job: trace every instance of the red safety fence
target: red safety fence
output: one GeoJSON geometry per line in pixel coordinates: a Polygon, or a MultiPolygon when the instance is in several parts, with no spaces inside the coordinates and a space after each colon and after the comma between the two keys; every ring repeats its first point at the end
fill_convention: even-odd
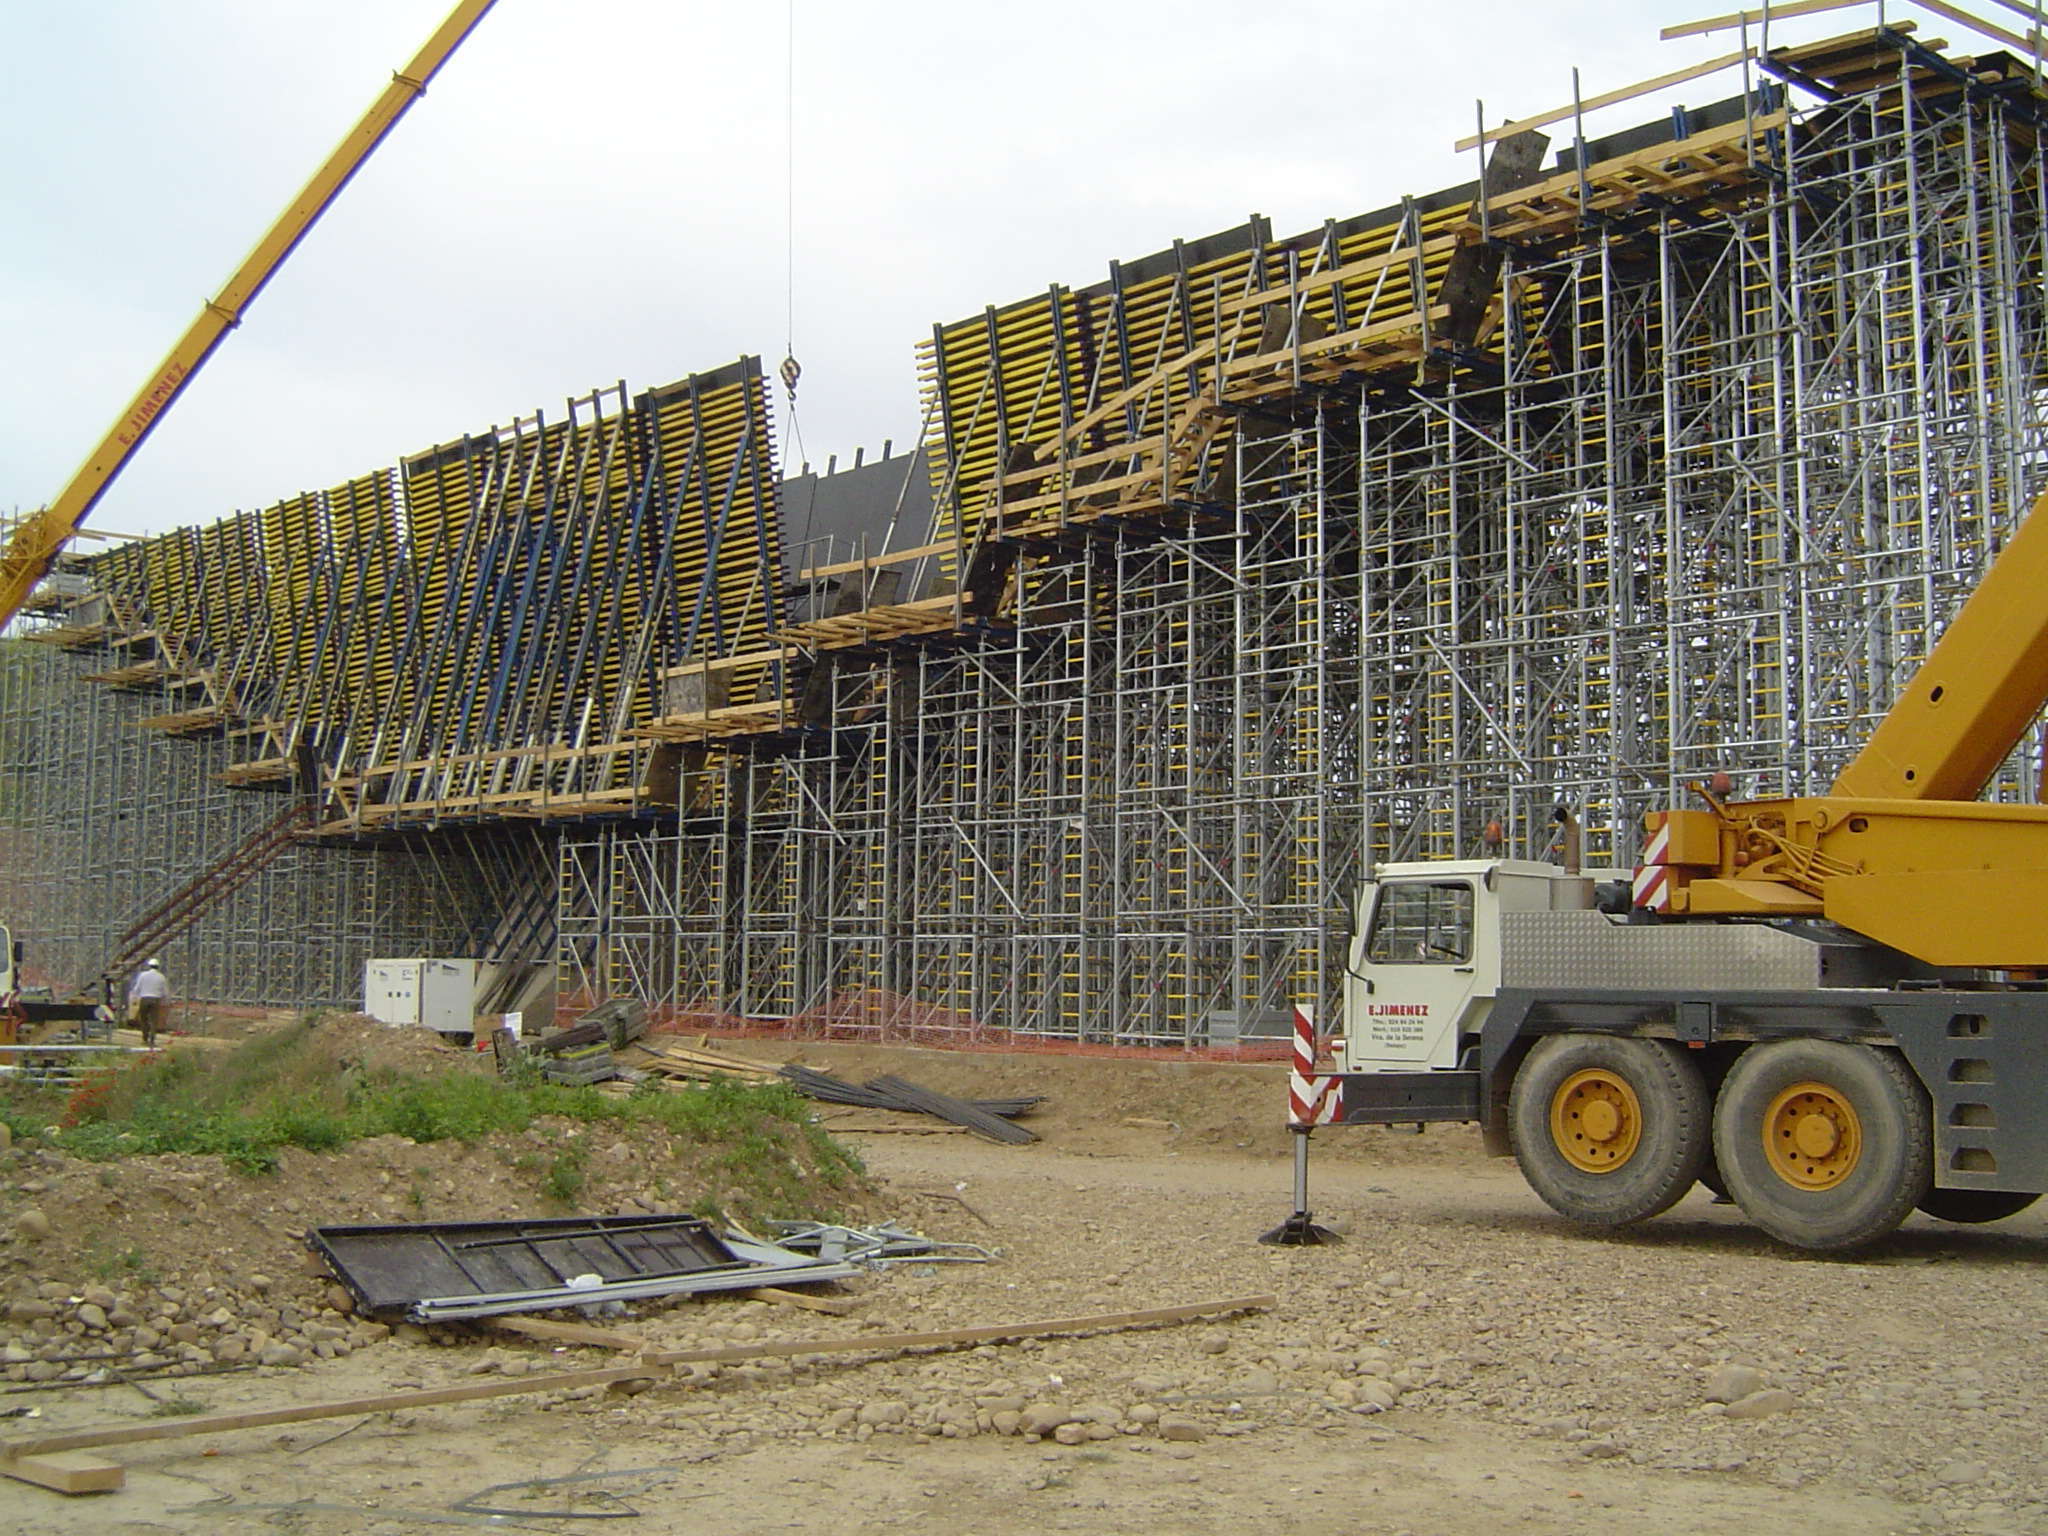
{"type": "MultiPolygon", "coordinates": [[[[889,1046],[1144,1059],[1265,1062],[1288,1060],[1293,1048],[1291,1038],[1252,1038],[1225,1045],[1085,1040],[1063,1035],[1025,1032],[984,1024],[969,1012],[928,1003],[884,989],[864,989],[835,994],[828,1000],[787,1017],[770,1019],[707,1008],[650,1008],[650,1032],[733,1038],[811,1040],[889,1046]]],[[[557,1024],[565,1027],[601,1000],[579,992],[558,998],[557,1024]]]]}

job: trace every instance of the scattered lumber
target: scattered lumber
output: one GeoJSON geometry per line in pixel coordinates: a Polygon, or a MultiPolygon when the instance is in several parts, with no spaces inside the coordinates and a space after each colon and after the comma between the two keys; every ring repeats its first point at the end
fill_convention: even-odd
{"type": "MultiPolygon", "coordinates": [[[[794,1063],[778,1066],[711,1050],[701,1043],[691,1045],[673,1037],[643,1037],[620,1064],[673,1084],[732,1080],[761,1085],[785,1081],[810,1098],[847,1106],[925,1115],[1006,1144],[1025,1144],[1039,1139],[1031,1131],[1008,1123],[1043,1103],[1041,1095],[983,1100],[962,1100],[891,1075],[858,1084],[794,1063]]],[[[587,1081],[613,1074],[614,1064],[602,1030],[587,1019],[575,1028],[549,1037],[535,1048],[543,1054],[542,1072],[560,1081],[587,1081]]]]}
{"type": "Polygon", "coordinates": [[[77,1494],[118,1490],[125,1485],[125,1470],[120,1464],[78,1451],[37,1455],[14,1455],[0,1458],[0,1475],[66,1494],[77,1494]]]}
{"type": "Polygon", "coordinates": [[[935,1136],[962,1135],[969,1134],[965,1127],[948,1123],[883,1123],[845,1119],[842,1114],[823,1117],[823,1124],[836,1133],[865,1135],[880,1134],[893,1134],[935,1136]]]}
{"type": "Polygon", "coordinates": [[[571,1344],[640,1352],[652,1347],[650,1341],[632,1334],[586,1325],[512,1315],[497,1315],[482,1320],[496,1328],[545,1342],[571,1344]]]}
{"type": "Polygon", "coordinates": [[[556,1055],[579,1048],[601,1043],[609,1044],[602,1024],[579,1024],[570,1028],[553,1032],[533,1043],[531,1050],[542,1055],[556,1055]]]}
{"type": "Polygon", "coordinates": [[[649,1026],[646,1005],[637,999],[615,998],[604,1003],[586,1013],[579,1019],[577,1029],[596,1027],[613,1049],[620,1050],[645,1035],[649,1026]]]}
{"type": "Polygon", "coordinates": [[[598,1385],[649,1376],[650,1367],[834,1354],[885,1356],[912,1349],[947,1348],[1051,1336],[1117,1331],[1269,1309],[1277,1304],[1277,1295],[1266,1294],[1124,1312],[857,1338],[767,1341],[705,1349],[645,1352],[631,1364],[541,1376],[485,1381],[283,1407],[109,1425],[0,1443],[0,1475],[16,1476],[25,1464],[33,1469],[59,1453],[159,1440],[219,1435],[239,1430],[598,1385]]]}
{"type": "Polygon", "coordinates": [[[778,1081],[778,1070],[771,1065],[662,1039],[642,1039],[639,1043],[646,1059],[635,1058],[632,1065],[665,1077],[699,1081],[727,1078],[762,1084],[778,1081]]]}
{"type": "MultiPolygon", "coordinates": [[[[652,1341],[634,1334],[582,1324],[511,1315],[497,1315],[481,1320],[500,1330],[545,1342],[606,1348],[630,1352],[643,1352],[653,1347],[652,1341]]],[[[727,1293],[740,1298],[785,1305],[836,1316],[849,1314],[855,1304],[853,1299],[810,1295],[776,1286],[763,1286],[727,1293]]]]}
{"type": "Polygon", "coordinates": [[[838,1298],[812,1295],[779,1287],[763,1286],[730,1293],[742,1298],[785,1305],[832,1315],[847,1315],[856,1304],[852,1298],[838,1298]]]}

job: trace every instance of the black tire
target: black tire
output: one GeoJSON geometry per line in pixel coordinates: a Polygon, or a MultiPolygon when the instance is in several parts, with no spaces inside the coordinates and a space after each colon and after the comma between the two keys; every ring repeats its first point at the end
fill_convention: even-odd
{"type": "Polygon", "coordinates": [[[2040,1198],[2040,1194],[2019,1192],[1936,1188],[1929,1191],[1918,1203],[1918,1210],[1936,1219],[1957,1224],[1979,1224],[1997,1221],[2018,1213],[2032,1205],[2040,1198]]]}
{"type": "Polygon", "coordinates": [[[1515,1157],[1527,1182],[1544,1201],[1561,1214],[1592,1226],[1619,1226],[1662,1213],[1691,1189],[1710,1150],[1711,1104],[1701,1074],[1687,1052],[1672,1042],[1595,1034],[1564,1034],[1545,1037],[1531,1049],[1513,1080],[1509,1108],[1509,1127],[1515,1157]],[[1574,1085],[1591,1077],[1608,1090],[1622,1084],[1634,1100],[1635,1137],[1601,1139],[1575,1129],[1574,1085]],[[1608,1167],[1586,1166],[1611,1157],[1608,1167]]]}
{"type": "Polygon", "coordinates": [[[1891,1232],[1932,1190],[1932,1124],[1927,1094],[1895,1051],[1827,1040],[1782,1040],[1750,1047],[1735,1061],[1718,1095],[1713,1119],[1716,1163],[1738,1205],[1752,1222],[1782,1243],[1807,1250],[1834,1251],[1859,1246],[1891,1232]],[[1801,1142],[1807,1124],[1836,1139],[1825,1149],[1801,1142]]]}

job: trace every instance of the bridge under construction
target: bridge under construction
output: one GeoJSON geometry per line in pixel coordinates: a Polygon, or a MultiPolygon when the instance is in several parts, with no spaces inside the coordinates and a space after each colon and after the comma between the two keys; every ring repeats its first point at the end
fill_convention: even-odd
{"type": "MultiPolygon", "coordinates": [[[[1817,788],[1852,754],[2048,477],[2048,201],[2039,43],[1980,20],[1945,42],[1903,20],[1790,46],[1742,45],[1738,94],[1603,138],[1584,125],[1672,76],[1474,135],[1475,181],[1284,236],[1257,220],[935,328],[918,350],[927,424],[915,447],[821,477],[778,466],[764,373],[751,357],[650,389],[613,388],[436,446],[327,491],[72,558],[0,645],[0,808],[8,918],[50,977],[77,983],[159,951],[188,996],[270,1005],[354,1004],[369,955],[476,955],[554,979],[565,1003],[627,995],[709,1026],[791,1018],[850,1033],[1214,1046],[1269,1032],[1297,1000],[1334,1008],[1354,885],[1371,861],[1546,850],[1559,805],[1582,820],[1589,862],[1632,864],[1643,814],[1720,770],[1752,797],[1817,788]]],[[[2005,767],[1998,796],[2039,798],[2039,733],[2005,767]]]]}

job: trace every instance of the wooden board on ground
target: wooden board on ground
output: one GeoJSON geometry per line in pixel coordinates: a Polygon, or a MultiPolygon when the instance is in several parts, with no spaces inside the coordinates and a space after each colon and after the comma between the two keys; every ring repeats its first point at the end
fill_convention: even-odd
{"type": "Polygon", "coordinates": [[[643,1037],[637,1044],[642,1055],[629,1056],[628,1065],[666,1077],[702,1081],[718,1078],[730,1078],[758,1084],[779,1081],[779,1073],[774,1065],[688,1046],[667,1038],[643,1037]]]}
{"type": "Polygon", "coordinates": [[[0,1457],[0,1475],[66,1494],[77,1494],[118,1490],[125,1485],[125,1470],[120,1464],[80,1451],[0,1457]]]}
{"type": "Polygon", "coordinates": [[[587,1325],[516,1316],[496,1316],[485,1320],[493,1327],[545,1342],[571,1344],[639,1352],[651,1347],[650,1341],[635,1335],[587,1325]]]}
{"type": "MultiPolygon", "coordinates": [[[[967,1127],[948,1123],[879,1123],[827,1115],[821,1117],[823,1125],[836,1134],[968,1135],[967,1127]]],[[[910,1114],[915,1112],[906,1109],[895,1113],[910,1114]]]]}
{"type": "Polygon", "coordinates": [[[939,1348],[1059,1335],[1115,1331],[1273,1308],[1278,1296],[1267,1294],[1108,1314],[857,1338],[769,1341],[706,1349],[647,1352],[630,1365],[390,1393],[318,1403],[99,1427],[0,1443],[0,1473],[61,1452],[159,1440],[223,1434],[238,1430],[608,1384],[650,1376],[652,1367],[833,1354],[885,1355],[912,1349],[939,1348]]]}
{"type": "Polygon", "coordinates": [[[766,1286],[742,1290],[732,1293],[742,1298],[791,1306],[832,1315],[847,1315],[856,1303],[850,1298],[838,1298],[813,1295],[777,1287],[766,1286]]]}

